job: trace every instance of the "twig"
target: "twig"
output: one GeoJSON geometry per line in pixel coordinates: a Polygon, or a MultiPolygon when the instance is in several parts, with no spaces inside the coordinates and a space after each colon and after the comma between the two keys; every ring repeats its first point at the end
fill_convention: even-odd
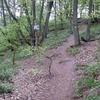
{"type": "Polygon", "coordinates": [[[60,61],[59,64],[69,61],[72,61],[70,60],[62,60],[64,61],[60,61]]]}

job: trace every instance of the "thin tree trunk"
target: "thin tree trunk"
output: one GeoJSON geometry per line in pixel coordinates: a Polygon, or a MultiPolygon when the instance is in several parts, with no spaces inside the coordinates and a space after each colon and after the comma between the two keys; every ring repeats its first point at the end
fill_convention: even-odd
{"type": "Polygon", "coordinates": [[[73,24],[72,11],[72,0],[68,1],[70,2],[69,7],[70,5],[70,10],[69,14],[70,18],[69,17],[70,23],[70,30],[72,34],[73,32],[73,24]]]}
{"type": "Polygon", "coordinates": [[[79,33],[78,26],[77,11],[78,7],[78,0],[74,0],[74,4],[73,11],[74,9],[73,13],[74,17],[73,18],[73,28],[74,40],[74,44],[76,45],[80,45],[79,33]]]}
{"type": "Polygon", "coordinates": [[[4,2],[5,1],[1,0],[2,11],[3,15],[3,23],[5,27],[6,25],[6,21],[4,9],[4,2]]]}
{"type": "Polygon", "coordinates": [[[41,34],[41,24],[43,16],[44,4],[45,1],[43,0],[42,3],[40,14],[39,25],[39,37],[41,34]]]}
{"type": "Polygon", "coordinates": [[[63,21],[62,16],[62,7],[61,0],[59,0],[59,6],[60,14],[60,18],[61,24],[60,25],[60,29],[62,29],[63,22],[62,24],[63,21]]]}
{"type": "Polygon", "coordinates": [[[89,15],[88,23],[86,31],[86,40],[90,40],[90,32],[91,20],[90,16],[92,12],[92,4],[93,0],[90,0],[89,3],[89,10],[88,17],[89,15]]]}
{"type": "Polygon", "coordinates": [[[54,23],[55,27],[54,25],[55,29],[55,36],[57,36],[57,32],[56,21],[56,0],[55,1],[55,25],[54,23]]]}
{"type": "Polygon", "coordinates": [[[32,35],[34,36],[32,36],[34,39],[33,38],[34,43],[33,41],[34,44],[33,44],[35,47],[35,33],[34,27],[36,20],[36,8],[35,4],[36,6],[36,1],[34,0],[32,0],[32,7],[33,19],[33,27],[32,25],[33,29],[33,34],[32,35]]]}

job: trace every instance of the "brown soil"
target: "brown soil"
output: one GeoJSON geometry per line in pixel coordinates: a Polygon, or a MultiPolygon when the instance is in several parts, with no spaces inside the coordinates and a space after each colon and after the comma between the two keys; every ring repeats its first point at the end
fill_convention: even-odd
{"type": "MultiPolygon", "coordinates": [[[[15,87],[12,94],[5,94],[1,95],[0,100],[72,100],[75,90],[75,85],[77,77],[75,70],[75,57],[73,57],[68,53],[66,52],[66,48],[74,44],[73,37],[74,36],[70,36],[67,41],[63,43],[63,44],[55,49],[50,50],[46,53],[49,55],[50,54],[58,54],[57,56],[53,57],[52,58],[53,62],[52,60],[51,70],[52,76],[48,75],[48,68],[44,66],[48,66],[50,62],[48,58],[47,60],[46,57],[43,62],[45,62],[40,64],[39,64],[35,62],[34,57],[32,57],[26,60],[18,62],[20,66],[24,66],[19,69],[18,73],[15,74],[12,81],[14,82],[15,86],[15,87]],[[32,71],[35,68],[42,68],[43,71],[41,73],[34,75],[32,71]]],[[[82,30],[82,32],[84,31],[86,30],[82,30]]]]}

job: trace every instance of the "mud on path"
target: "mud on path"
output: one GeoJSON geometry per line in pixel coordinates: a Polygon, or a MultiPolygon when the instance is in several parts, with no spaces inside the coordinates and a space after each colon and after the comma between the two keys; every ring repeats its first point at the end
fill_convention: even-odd
{"type": "MultiPolygon", "coordinates": [[[[14,82],[15,86],[15,87],[12,94],[5,94],[1,95],[0,100],[72,100],[75,90],[75,84],[77,77],[75,70],[75,58],[70,55],[67,53],[66,48],[70,46],[71,45],[73,45],[74,41],[73,36],[70,36],[66,42],[65,42],[60,46],[55,49],[50,50],[49,49],[48,54],[58,54],[58,56],[52,58],[53,61],[51,67],[52,76],[50,77],[49,78],[48,72],[46,68],[46,67],[41,68],[44,70],[40,74],[34,75],[32,71],[35,68],[40,68],[40,66],[42,66],[38,64],[34,61],[34,57],[28,58],[27,60],[21,61],[19,65],[22,66],[21,69],[19,69],[18,73],[15,74],[12,81],[14,82]]],[[[44,65],[48,65],[49,62],[47,58],[46,60],[45,58],[44,65]]]]}

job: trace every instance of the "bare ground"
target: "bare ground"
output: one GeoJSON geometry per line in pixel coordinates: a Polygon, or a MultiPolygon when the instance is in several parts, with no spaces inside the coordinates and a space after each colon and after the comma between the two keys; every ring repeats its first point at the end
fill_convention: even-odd
{"type": "MultiPolygon", "coordinates": [[[[86,43],[79,47],[79,48],[81,52],[74,57],[73,57],[68,53],[66,52],[66,48],[73,44],[74,42],[73,36],[70,36],[66,42],[65,42],[60,46],[55,49],[50,50],[46,53],[49,54],[57,54],[57,56],[53,57],[52,56],[52,61],[51,70],[52,76],[48,75],[48,69],[47,67],[50,62],[49,60],[45,58],[43,62],[45,63],[43,64],[39,64],[35,62],[34,57],[28,58],[27,60],[21,61],[20,61],[19,65],[22,66],[24,66],[19,69],[18,73],[15,74],[12,81],[14,82],[15,86],[15,87],[12,94],[4,94],[0,96],[0,100],[73,100],[73,98],[75,91],[75,87],[76,81],[78,77],[76,72],[75,69],[75,64],[78,63],[83,63],[85,58],[84,59],[85,54],[87,56],[92,54],[90,53],[93,53],[92,49],[97,47],[97,42],[90,42],[86,44],[86,43]],[[42,72],[38,74],[34,75],[32,71],[35,67],[36,68],[42,69],[42,72]]],[[[80,31],[82,32],[86,31],[84,30],[80,31]]],[[[87,59],[88,61],[88,56],[87,59]]],[[[93,60],[92,57],[91,59],[93,60]]]]}

